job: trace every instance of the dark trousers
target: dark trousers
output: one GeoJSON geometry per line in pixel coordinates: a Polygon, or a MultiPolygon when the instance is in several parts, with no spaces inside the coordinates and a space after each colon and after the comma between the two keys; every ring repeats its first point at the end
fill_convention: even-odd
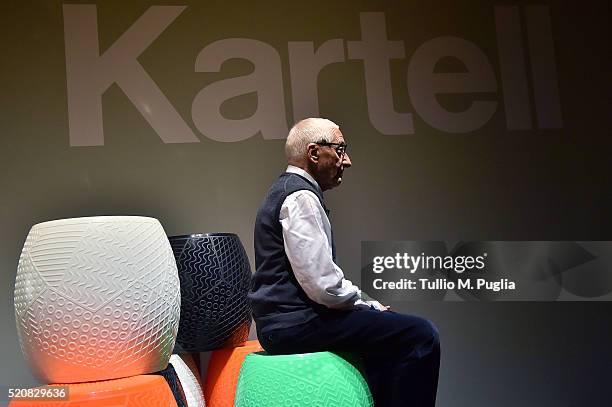
{"type": "Polygon", "coordinates": [[[365,373],[376,407],[435,407],[440,357],[440,348],[438,331],[433,324],[423,318],[386,311],[365,310],[333,311],[305,324],[290,328],[258,333],[260,343],[269,354],[304,353],[322,351],[351,352],[362,359],[365,373]]]}

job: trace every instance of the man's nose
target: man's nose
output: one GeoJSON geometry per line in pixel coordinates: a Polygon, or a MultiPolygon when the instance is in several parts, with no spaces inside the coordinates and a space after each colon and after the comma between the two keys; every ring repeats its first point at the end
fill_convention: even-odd
{"type": "Polygon", "coordinates": [[[347,168],[352,166],[352,163],[350,158],[348,154],[349,153],[344,153],[342,161],[342,165],[347,168]]]}

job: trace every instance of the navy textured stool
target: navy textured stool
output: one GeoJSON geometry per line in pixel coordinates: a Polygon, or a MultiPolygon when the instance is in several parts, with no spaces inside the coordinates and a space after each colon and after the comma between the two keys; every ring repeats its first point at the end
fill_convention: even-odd
{"type": "Polygon", "coordinates": [[[167,383],[174,397],[177,407],[188,407],[187,400],[185,393],[180,380],[172,364],[168,364],[166,368],[160,371],[153,373],[163,377],[167,383]]]}
{"type": "Polygon", "coordinates": [[[251,321],[251,310],[247,297],[251,283],[251,271],[248,258],[241,242],[237,235],[228,233],[212,233],[175,236],[169,238],[177,264],[181,288],[181,312],[175,352],[202,352],[221,348],[238,346],[244,344],[248,337],[251,321]]]}

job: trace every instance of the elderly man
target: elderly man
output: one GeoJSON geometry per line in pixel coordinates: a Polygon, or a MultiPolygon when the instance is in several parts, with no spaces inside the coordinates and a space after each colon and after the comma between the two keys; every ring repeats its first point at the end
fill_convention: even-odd
{"type": "Polygon", "coordinates": [[[259,339],[263,347],[271,354],[301,353],[321,351],[348,351],[362,357],[367,379],[377,406],[435,406],[440,355],[438,333],[431,323],[421,318],[392,312],[376,301],[366,298],[359,288],[346,279],[337,263],[333,235],[322,191],[341,185],[344,170],[352,165],[343,135],[336,124],[326,119],[312,118],[300,121],[292,128],[287,138],[285,149],[289,164],[286,170],[270,188],[257,215],[254,234],[255,242],[256,268],[250,296],[259,339]]]}

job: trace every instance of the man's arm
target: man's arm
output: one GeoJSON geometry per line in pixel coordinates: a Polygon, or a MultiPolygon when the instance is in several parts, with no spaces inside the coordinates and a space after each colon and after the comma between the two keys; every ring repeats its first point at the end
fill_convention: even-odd
{"type": "Polygon", "coordinates": [[[285,200],[282,205],[279,217],[283,229],[284,245],[287,256],[291,264],[297,280],[309,298],[318,303],[331,308],[344,309],[362,306],[383,310],[385,308],[375,301],[364,302],[361,298],[361,290],[344,277],[343,271],[333,261],[331,245],[331,227],[327,217],[315,194],[306,190],[302,190],[289,195],[285,200]]]}

